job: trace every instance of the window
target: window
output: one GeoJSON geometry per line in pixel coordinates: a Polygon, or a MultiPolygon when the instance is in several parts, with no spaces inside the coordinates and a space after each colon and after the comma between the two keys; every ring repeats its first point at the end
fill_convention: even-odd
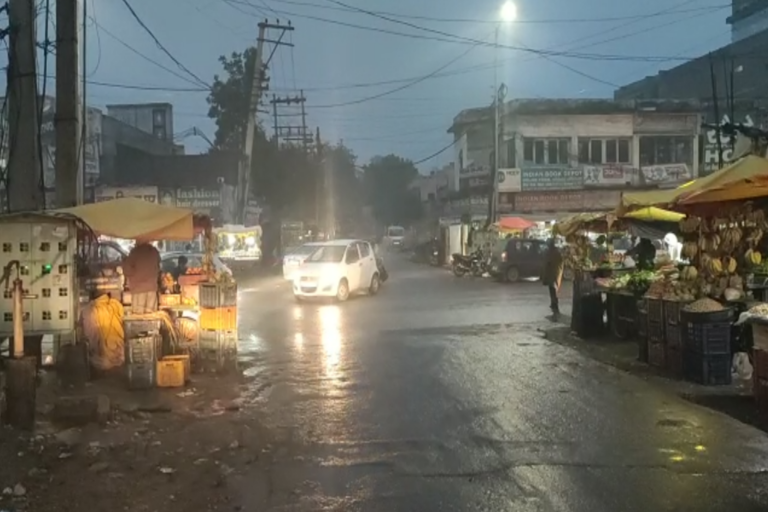
{"type": "Polygon", "coordinates": [[[603,163],[603,150],[602,152],[603,140],[591,140],[590,143],[590,163],[600,164],[603,163]]]}
{"type": "MultiPolygon", "coordinates": [[[[569,164],[570,160],[570,148],[569,146],[570,140],[566,139],[534,139],[526,138],[523,142],[523,160],[527,163],[533,163],[543,165],[569,164]]],[[[508,165],[514,165],[514,151],[512,151],[512,159],[508,160],[508,165]]],[[[508,159],[511,154],[508,147],[508,159]]]]}
{"type": "Polygon", "coordinates": [[[516,140],[513,139],[506,142],[506,154],[507,158],[506,162],[508,167],[512,167],[513,168],[517,166],[516,144],[516,140]]]}
{"type": "Polygon", "coordinates": [[[346,253],[346,257],[345,262],[349,264],[355,263],[360,260],[360,256],[356,245],[354,244],[349,246],[346,253]]]}
{"type": "Polygon", "coordinates": [[[370,255],[371,250],[369,244],[364,242],[362,242],[357,244],[360,254],[360,258],[364,258],[370,255]]]}
{"type": "Polygon", "coordinates": [[[692,137],[656,136],[650,137],[642,137],[640,140],[640,166],[659,165],[681,163],[692,165],[692,137]]]}
{"type": "Polygon", "coordinates": [[[631,163],[630,152],[630,139],[579,139],[578,146],[579,151],[578,154],[579,163],[586,164],[603,164],[607,163],[616,164],[627,164],[631,163]]]}

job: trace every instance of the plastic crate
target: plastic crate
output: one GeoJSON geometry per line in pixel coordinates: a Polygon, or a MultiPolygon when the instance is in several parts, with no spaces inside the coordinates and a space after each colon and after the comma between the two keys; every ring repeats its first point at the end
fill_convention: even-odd
{"type": "Polygon", "coordinates": [[[183,360],[178,358],[164,358],[156,363],[157,367],[156,380],[157,378],[157,386],[165,388],[183,387],[186,381],[185,376],[185,365],[183,360]]]}
{"type": "Polygon", "coordinates": [[[159,294],[159,305],[162,307],[173,307],[181,305],[182,301],[182,297],[181,294],[159,294]]]}
{"type": "Polygon", "coordinates": [[[231,307],[207,308],[201,308],[200,312],[199,321],[200,328],[204,330],[237,331],[237,307],[229,306],[231,307]]]}
{"type": "Polygon", "coordinates": [[[768,379],[757,377],[753,377],[753,396],[754,396],[758,411],[763,414],[768,414],[768,379]]]}
{"type": "Polygon", "coordinates": [[[646,299],[648,315],[649,322],[661,323],[662,325],[664,322],[664,312],[663,301],[660,299],[656,299],[648,298],[646,299]]]}
{"type": "Polygon", "coordinates": [[[156,320],[133,318],[129,315],[126,315],[123,319],[124,338],[126,339],[143,337],[155,333],[159,333],[161,328],[161,320],[156,320]]]}
{"type": "Polygon", "coordinates": [[[666,352],[664,344],[656,343],[652,343],[648,342],[648,362],[651,366],[659,368],[665,368],[665,362],[666,352]]]}
{"type": "Polygon", "coordinates": [[[237,352],[237,340],[238,342],[237,332],[233,331],[210,330],[200,329],[199,346],[199,350],[204,351],[233,352],[237,352]]]}
{"type": "Polygon", "coordinates": [[[647,340],[648,336],[648,317],[646,312],[638,310],[636,321],[636,336],[643,340],[647,340]]]}
{"type": "Polygon", "coordinates": [[[237,333],[233,331],[219,331],[201,330],[198,355],[196,362],[196,369],[203,372],[227,372],[237,369],[237,333]]]}
{"type": "Polygon", "coordinates": [[[161,359],[164,361],[180,361],[183,367],[184,373],[184,383],[189,382],[191,377],[191,360],[189,354],[184,354],[182,355],[174,355],[166,356],[161,359]]]}
{"type": "Polygon", "coordinates": [[[128,388],[133,390],[138,389],[149,389],[155,387],[156,379],[156,362],[152,362],[141,364],[128,364],[125,366],[128,388]]]}
{"type": "Polygon", "coordinates": [[[687,350],[704,355],[730,355],[731,351],[731,326],[730,322],[713,323],[695,323],[687,322],[683,325],[684,345],[687,350]]]}
{"type": "Polygon", "coordinates": [[[677,324],[666,323],[665,328],[665,338],[666,344],[673,348],[677,349],[681,349],[683,346],[683,342],[682,329],[680,325],[676,323],[677,324]]]}
{"type": "Polygon", "coordinates": [[[681,313],[681,322],[700,323],[712,323],[731,322],[733,315],[733,310],[728,308],[724,309],[725,310],[710,312],[693,312],[682,310],[681,313]]]}
{"type": "Polygon", "coordinates": [[[152,335],[132,338],[127,338],[124,343],[125,363],[127,365],[136,364],[134,365],[153,364],[157,359],[158,349],[161,338],[156,333],[152,335]]]}
{"type": "Polygon", "coordinates": [[[682,348],[678,346],[676,347],[666,344],[665,361],[665,368],[670,375],[679,378],[683,377],[684,371],[684,352],[682,348]]]}
{"type": "Polygon", "coordinates": [[[730,385],[732,377],[731,372],[731,357],[729,354],[723,355],[706,355],[686,350],[684,353],[684,375],[687,380],[700,384],[707,385],[730,385]]]}
{"type": "Polygon", "coordinates": [[[681,318],[683,308],[689,303],[687,302],[663,300],[664,318],[667,323],[673,325],[678,325],[682,321],[681,318]]]}
{"type": "Polygon", "coordinates": [[[237,306],[237,287],[236,283],[199,283],[199,305],[204,308],[213,308],[237,306]]]}
{"type": "Polygon", "coordinates": [[[638,313],[641,313],[646,315],[647,317],[648,309],[648,301],[646,298],[642,298],[637,300],[637,305],[636,305],[638,313]]]}
{"type": "Polygon", "coordinates": [[[661,344],[665,343],[665,324],[658,322],[653,322],[649,319],[647,327],[648,339],[649,343],[661,344]]]}

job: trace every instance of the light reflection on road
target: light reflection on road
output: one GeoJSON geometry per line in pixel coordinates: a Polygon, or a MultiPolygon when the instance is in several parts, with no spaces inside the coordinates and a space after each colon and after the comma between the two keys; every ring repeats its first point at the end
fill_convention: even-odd
{"type": "Polygon", "coordinates": [[[341,360],[342,344],[342,330],[341,313],[338,306],[333,305],[331,306],[324,306],[319,309],[320,324],[321,332],[321,341],[324,357],[324,366],[325,372],[328,377],[337,378],[339,375],[339,365],[341,360]]]}

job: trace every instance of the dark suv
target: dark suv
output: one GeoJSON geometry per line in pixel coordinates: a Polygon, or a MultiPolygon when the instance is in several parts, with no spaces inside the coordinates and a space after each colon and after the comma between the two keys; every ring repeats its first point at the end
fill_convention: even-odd
{"type": "Polygon", "coordinates": [[[511,238],[506,241],[506,246],[499,256],[493,256],[491,263],[491,274],[500,281],[515,282],[525,278],[540,277],[544,262],[544,257],[547,250],[547,242],[543,240],[531,239],[511,238]]]}

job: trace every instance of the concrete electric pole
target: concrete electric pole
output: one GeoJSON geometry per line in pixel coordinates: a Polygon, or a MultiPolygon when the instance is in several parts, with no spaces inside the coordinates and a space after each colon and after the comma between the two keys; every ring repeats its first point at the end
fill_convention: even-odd
{"type": "Polygon", "coordinates": [[[74,206],[83,203],[83,163],[80,158],[82,133],[81,124],[79,69],[79,43],[78,34],[79,0],[57,0],[56,6],[56,100],[54,125],[56,132],[55,182],[56,186],[56,207],[61,208],[74,206]]]}
{"type": "Polygon", "coordinates": [[[36,58],[36,9],[34,0],[9,0],[9,23],[10,37],[8,83],[7,91],[8,99],[8,129],[9,133],[8,168],[7,182],[10,211],[40,210],[44,204],[44,198],[38,141],[39,136],[36,58]]]}
{"type": "Polygon", "coordinates": [[[266,21],[259,23],[259,33],[256,50],[248,69],[252,71],[248,116],[245,137],[243,144],[243,156],[238,174],[238,198],[241,222],[245,222],[246,211],[248,202],[254,137],[258,123],[257,116],[262,94],[268,89],[268,79],[266,75],[266,71],[278,46],[292,46],[292,44],[281,41],[286,32],[294,30],[291,25],[280,25],[279,20],[274,25],[266,21]],[[275,40],[266,39],[267,30],[279,30],[281,35],[275,40]],[[270,43],[274,46],[268,58],[264,59],[264,43],[270,43]]]}

